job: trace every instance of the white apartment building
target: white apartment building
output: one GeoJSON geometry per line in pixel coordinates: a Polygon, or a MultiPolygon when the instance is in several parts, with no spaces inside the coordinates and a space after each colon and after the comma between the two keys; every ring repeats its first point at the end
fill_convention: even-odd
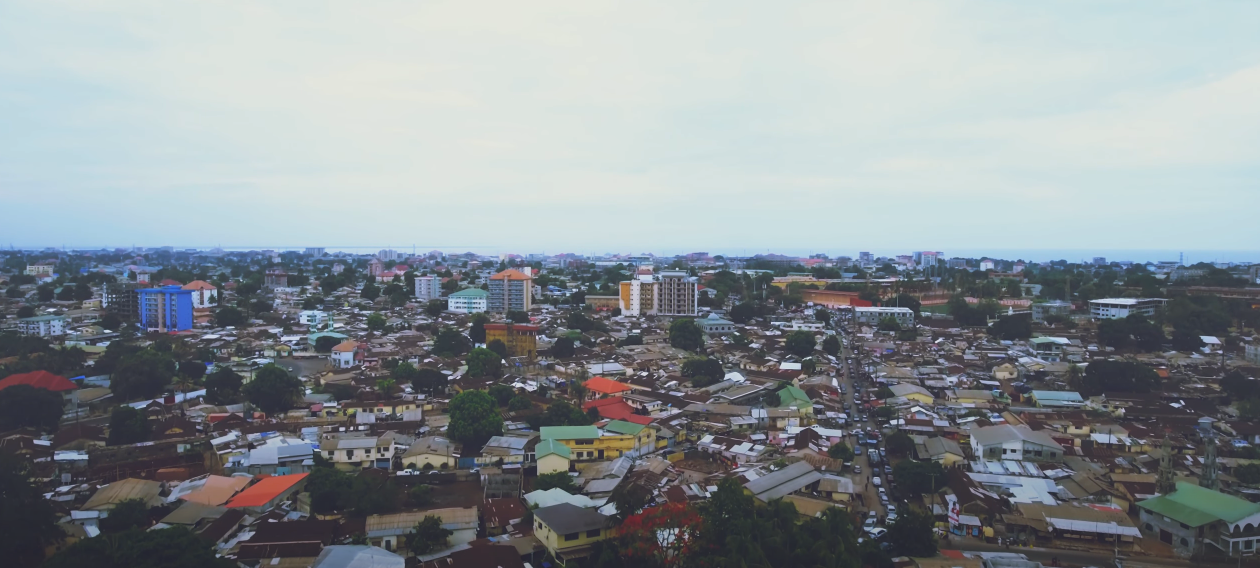
{"type": "Polygon", "coordinates": [[[430,275],[426,276],[417,276],[415,279],[415,297],[417,302],[426,302],[440,298],[441,290],[441,282],[440,277],[430,275]]]}
{"type": "Polygon", "coordinates": [[[63,316],[49,315],[24,318],[18,319],[18,331],[24,335],[46,337],[60,336],[65,335],[65,327],[67,318],[63,316]]]}
{"type": "Polygon", "coordinates": [[[622,282],[620,286],[620,306],[623,315],[639,316],[644,315],[693,316],[698,315],[699,284],[697,279],[682,271],[664,271],[655,275],[639,275],[636,279],[622,282]]]}
{"type": "Polygon", "coordinates": [[[981,261],[979,266],[980,270],[985,271],[990,270],[994,270],[996,264],[991,260],[986,259],[981,261]]]}
{"type": "Polygon", "coordinates": [[[1091,314],[1094,319],[1122,319],[1132,314],[1139,314],[1149,317],[1154,315],[1156,310],[1166,305],[1167,300],[1162,298],[1104,298],[1106,299],[1090,300],[1091,314]]]}
{"type": "Polygon", "coordinates": [[[910,308],[898,307],[859,307],[854,309],[855,318],[857,322],[869,325],[877,325],[885,318],[891,317],[896,320],[902,328],[911,328],[915,326],[914,317],[914,312],[910,308]]]}
{"type": "Polygon", "coordinates": [[[299,313],[299,322],[310,327],[318,329],[323,328],[323,326],[331,321],[329,315],[323,311],[313,310],[305,310],[299,313]]]}
{"type": "Polygon", "coordinates": [[[480,313],[488,311],[488,305],[489,293],[479,288],[469,288],[452,294],[447,297],[448,307],[448,311],[463,313],[480,313]]]}

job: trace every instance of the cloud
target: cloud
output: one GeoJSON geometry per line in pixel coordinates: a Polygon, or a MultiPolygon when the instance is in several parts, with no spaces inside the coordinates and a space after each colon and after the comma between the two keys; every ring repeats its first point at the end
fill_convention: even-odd
{"type": "Polygon", "coordinates": [[[0,195],[30,214],[11,219],[6,236],[18,244],[175,244],[474,243],[496,251],[790,248],[851,253],[860,248],[1044,247],[1049,227],[1056,247],[1245,249],[1255,242],[1260,113],[1252,99],[1260,84],[1260,40],[1251,28],[1260,6],[1245,3],[1199,6],[1154,2],[1102,6],[983,2],[808,2],[779,7],[750,2],[362,2],[351,4],[298,2],[193,4],[51,1],[0,6],[0,121],[0,195]]]}

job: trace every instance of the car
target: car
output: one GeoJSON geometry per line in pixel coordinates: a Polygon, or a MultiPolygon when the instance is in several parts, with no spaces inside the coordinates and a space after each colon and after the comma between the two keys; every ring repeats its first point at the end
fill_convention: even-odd
{"type": "Polygon", "coordinates": [[[897,513],[895,509],[889,509],[888,513],[885,520],[885,524],[891,524],[895,522],[898,517],[897,513]]]}
{"type": "Polygon", "coordinates": [[[868,518],[872,519],[876,519],[878,516],[877,512],[873,510],[872,510],[868,512],[868,518]]]}
{"type": "Polygon", "coordinates": [[[873,477],[871,481],[876,487],[880,487],[882,490],[882,481],[880,477],[873,477]]]}
{"type": "Polygon", "coordinates": [[[878,487],[878,491],[881,496],[882,497],[886,496],[886,488],[882,487],[878,487]]]}
{"type": "Polygon", "coordinates": [[[889,465],[884,465],[883,469],[885,474],[889,476],[892,472],[892,467],[889,465]]]}
{"type": "Polygon", "coordinates": [[[408,476],[421,475],[422,471],[411,469],[405,470],[398,471],[396,475],[401,476],[408,476]]]}
{"type": "Polygon", "coordinates": [[[856,474],[860,474],[862,473],[862,469],[860,465],[854,465],[853,468],[853,472],[856,474]]]}
{"type": "Polygon", "coordinates": [[[869,532],[871,530],[876,528],[876,518],[868,518],[863,525],[863,529],[869,532]]]}
{"type": "Polygon", "coordinates": [[[872,538],[877,539],[881,538],[888,532],[887,529],[880,527],[873,527],[875,528],[868,529],[867,532],[872,538]]]}

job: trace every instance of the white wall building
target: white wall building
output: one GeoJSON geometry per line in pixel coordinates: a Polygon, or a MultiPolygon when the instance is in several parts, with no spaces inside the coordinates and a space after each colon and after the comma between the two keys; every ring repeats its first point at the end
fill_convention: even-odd
{"type": "Polygon", "coordinates": [[[910,328],[914,326],[914,312],[910,308],[898,307],[857,307],[854,311],[856,321],[868,325],[876,325],[885,318],[890,317],[896,320],[902,328],[910,328]]]}
{"type": "Polygon", "coordinates": [[[21,334],[32,336],[48,337],[65,335],[65,326],[67,319],[63,316],[48,315],[25,318],[18,319],[18,329],[21,334]]]}
{"type": "Polygon", "coordinates": [[[325,325],[331,321],[328,314],[322,311],[316,310],[305,310],[299,313],[299,322],[305,325],[318,329],[322,329],[325,325]]]}
{"type": "Polygon", "coordinates": [[[441,282],[440,277],[429,275],[427,276],[419,276],[415,277],[415,297],[417,302],[427,303],[428,301],[440,298],[441,290],[441,282]]]}
{"type": "Polygon", "coordinates": [[[1168,300],[1161,298],[1104,298],[1106,299],[1090,300],[1091,314],[1094,319],[1122,319],[1132,314],[1139,314],[1149,317],[1154,315],[1156,310],[1165,306],[1168,300]]]}
{"type": "Polygon", "coordinates": [[[479,288],[469,288],[452,294],[447,297],[448,306],[447,310],[460,313],[479,313],[486,312],[488,308],[489,293],[479,288]]]}

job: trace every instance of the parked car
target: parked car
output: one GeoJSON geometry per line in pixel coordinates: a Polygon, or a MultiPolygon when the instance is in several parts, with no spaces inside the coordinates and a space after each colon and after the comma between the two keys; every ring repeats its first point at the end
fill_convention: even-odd
{"type": "Polygon", "coordinates": [[[862,469],[860,465],[854,465],[853,468],[853,472],[856,474],[860,474],[862,473],[862,469]]]}
{"type": "Polygon", "coordinates": [[[868,533],[872,538],[877,539],[881,538],[888,532],[886,528],[876,527],[867,530],[868,533]]]}
{"type": "Polygon", "coordinates": [[[873,477],[872,480],[873,485],[882,489],[882,482],[880,477],[873,477]]]}

